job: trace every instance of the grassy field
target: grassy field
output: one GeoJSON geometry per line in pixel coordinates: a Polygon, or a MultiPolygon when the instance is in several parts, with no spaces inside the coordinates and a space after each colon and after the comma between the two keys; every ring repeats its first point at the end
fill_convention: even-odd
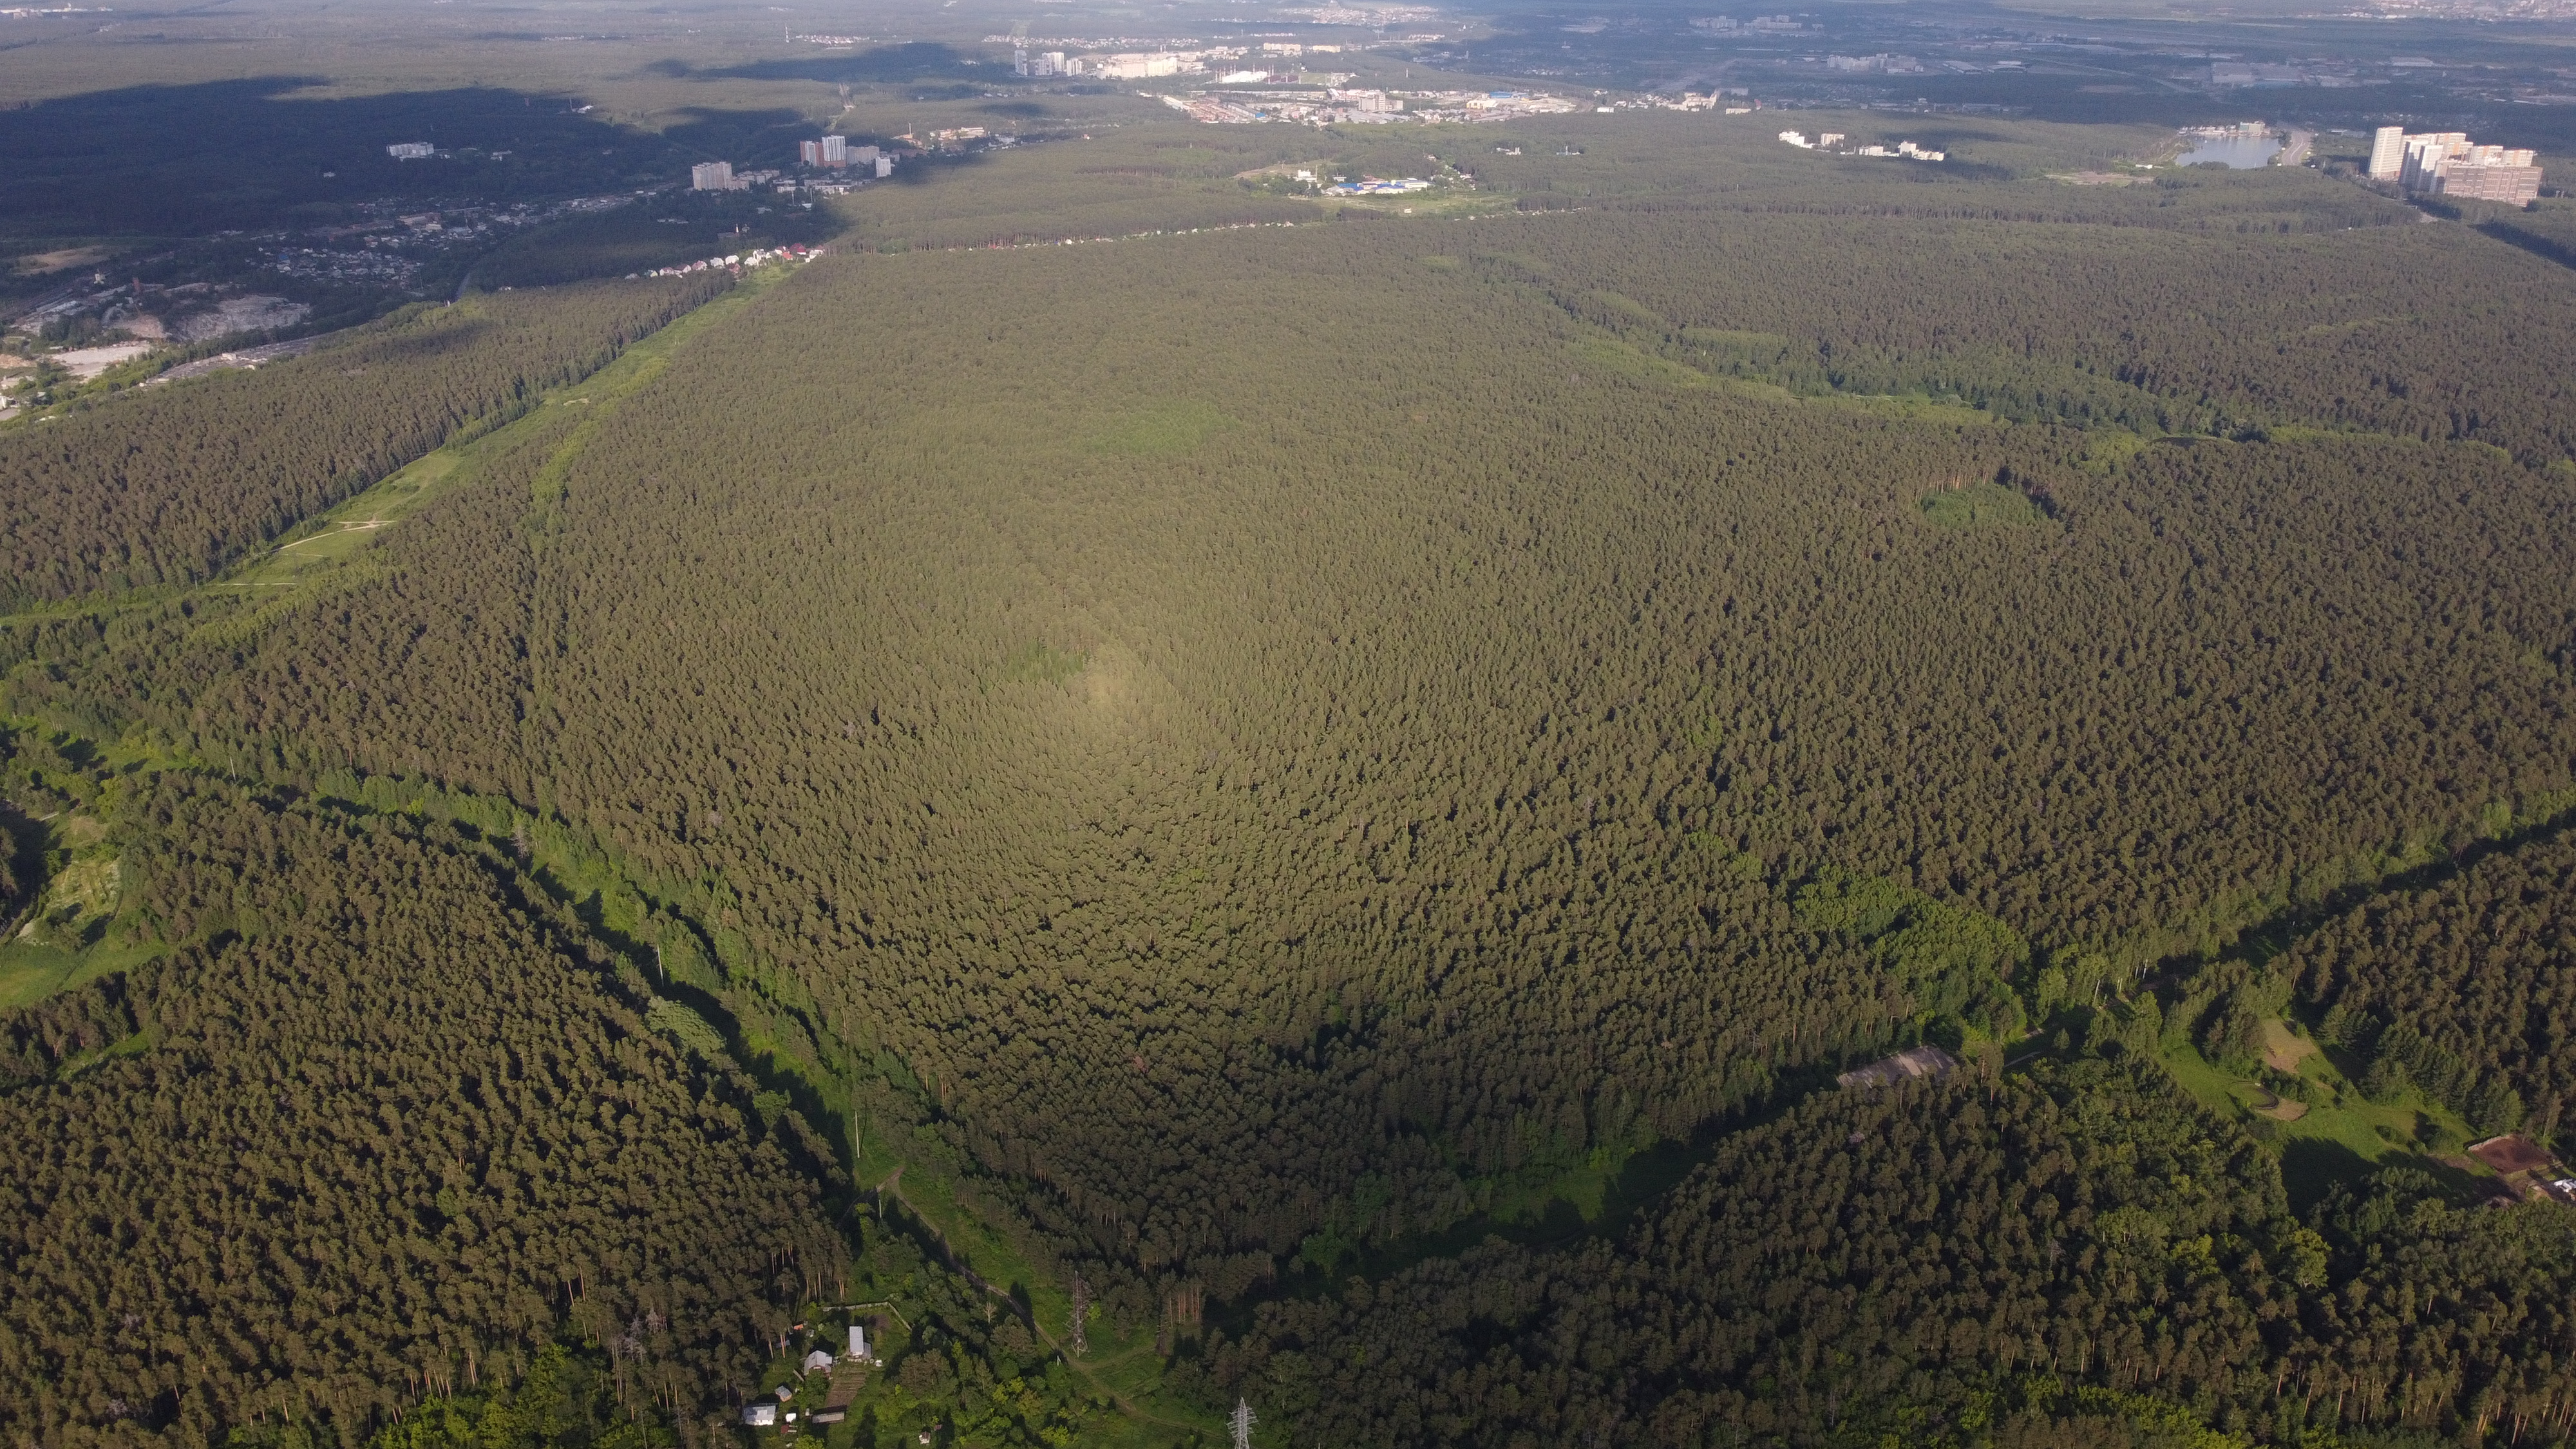
{"type": "Polygon", "coordinates": [[[41,904],[0,943],[0,1009],[25,1005],[96,978],[139,965],[167,949],[124,915],[132,884],[107,838],[106,827],[95,816],[71,811],[44,822],[43,853],[62,861],[49,878],[41,904]]]}
{"type": "MultiPolygon", "coordinates": [[[[2178,1082],[2215,1112],[2253,1127],[2258,1140],[2281,1156],[2283,1178],[2294,1208],[2303,1211],[2339,1183],[2401,1159],[2464,1187],[2494,1174],[2458,1150],[2474,1135],[2459,1115],[2414,1093],[2397,1102],[2372,1103],[2324,1050],[2301,1052],[2296,1068],[2315,1100],[2303,1104],[2282,1097],[2257,1082],[2226,1072],[2187,1042],[2169,1042],[2163,1050],[2162,1063],[2178,1082]]],[[[2283,1023],[2271,1023],[2276,1044],[2285,1038],[2306,1041],[2283,1023]]]]}

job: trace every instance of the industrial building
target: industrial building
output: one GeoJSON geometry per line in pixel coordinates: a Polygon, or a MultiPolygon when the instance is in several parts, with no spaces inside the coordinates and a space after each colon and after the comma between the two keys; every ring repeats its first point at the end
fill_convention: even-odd
{"type": "Polygon", "coordinates": [[[2399,126],[2380,127],[2374,134],[2368,174],[2375,180],[2394,181],[2405,193],[2523,205],[2537,198],[2542,173],[2533,150],[2471,143],[2464,132],[2407,134],[2399,126]]]}

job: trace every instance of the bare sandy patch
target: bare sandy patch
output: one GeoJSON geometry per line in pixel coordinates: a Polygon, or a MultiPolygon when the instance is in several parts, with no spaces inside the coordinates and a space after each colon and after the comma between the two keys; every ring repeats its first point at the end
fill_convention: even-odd
{"type": "Polygon", "coordinates": [[[2285,1023],[2276,1019],[2265,1022],[2265,1042],[2264,1059],[2267,1065],[2284,1073],[2295,1075],[2301,1063],[2319,1049],[2313,1041],[2292,1032],[2285,1023]]]}
{"type": "Polygon", "coordinates": [[[146,342],[130,342],[67,351],[54,355],[53,359],[83,381],[95,378],[114,366],[141,356],[151,350],[153,344],[146,342]]]}
{"type": "Polygon", "coordinates": [[[18,256],[14,261],[14,270],[21,275],[40,275],[104,261],[113,254],[113,250],[105,246],[86,246],[18,256]]]}

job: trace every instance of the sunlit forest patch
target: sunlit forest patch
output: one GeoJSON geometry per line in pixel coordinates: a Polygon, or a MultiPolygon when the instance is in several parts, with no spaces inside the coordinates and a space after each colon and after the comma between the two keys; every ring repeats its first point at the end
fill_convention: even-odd
{"type": "Polygon", "coordinates": [[[1939,490],[1925,496],[1920,503],[1923,517],[1935,526],[1947,530],[2031,526],[2045,522],[2046,515],[2029,497],[1998,481],[1985,480],[1939,490]]]}
{"type": "Polygon", "coordinates": [[[1184,400],[1157,404],[1116,413],[1093,424],[1086,438],[1087,445],[1098,452],[1141,458],[1175,457],[1194,453],[1217,434],[1235,425],[1236,420],[1210,403],[1184,400]]]}
{"type": "Polygon", "coordinates": [[[1004,676],[1013,682],[1060,686],[1085,669],[1090,659],[1084,652],[1060,649],[1040,640],[1027,643],[1013,650],[1004,666],[1004,676]]]}
{"type": "Polygon", "coordinates": [[[1685,389],[1710,387],[1714,385],[1706,374],[1663,358],[1650,356],[1616,339],[1595,337],[1583,340],[1575,349],[1579,363],[1599,371],[1685,389]]]}

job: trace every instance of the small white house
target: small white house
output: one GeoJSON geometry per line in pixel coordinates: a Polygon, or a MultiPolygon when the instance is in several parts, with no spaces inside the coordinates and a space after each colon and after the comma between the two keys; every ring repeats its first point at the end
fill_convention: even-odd
{"type": "Polygon", "coordinates": [[[742,1422],[745,1426],[759,1428],[776,1426],[779,1407],[775,1402],[764,1401],[746,1405],[742,1413],[742,1422]]]}
{"type": "Polygon", "coordinates": [[[848,1330],[848,1358],[864,1362],[868,1360],[869,1354],[864,1325],[853,1323],[848,1330]]]}
{"type": "Polygon", "coordinates": [[[803,1371],[809,1374],[820,1371],[828,1371],[834,1362],[833,1357],[827,1350],[815,1349],[808,1354],[803,1361],[803,1371]]]}

